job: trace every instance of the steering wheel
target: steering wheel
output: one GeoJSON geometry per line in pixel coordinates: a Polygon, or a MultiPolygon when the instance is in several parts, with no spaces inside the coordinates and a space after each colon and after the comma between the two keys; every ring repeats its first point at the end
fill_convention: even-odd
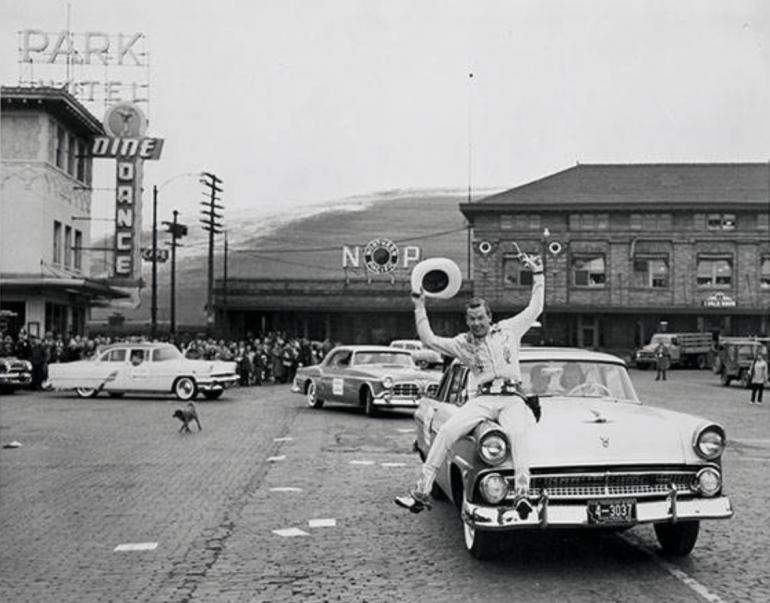
{"type": "Polygon", "coordinates": [[[570,390],[566,395],[569,396],[577,395],[582,393],[588,395],[597,393],[600,394],[605,394],[609,397],[613,397],[613,395],[609,388],[602,384],[594,382],[585,382],[580,384],[579,384],[570,390]]]}

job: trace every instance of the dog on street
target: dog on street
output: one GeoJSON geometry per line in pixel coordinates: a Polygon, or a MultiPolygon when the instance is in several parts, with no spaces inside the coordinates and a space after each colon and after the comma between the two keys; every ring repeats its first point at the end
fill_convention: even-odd
{"type": "Polygon", "coordinates": [[[194,403],[190,402],[186,408],[178,409],[171,416],[178,419],[183,423],[178,432],[191,433],[191,430],[189,424],[194,421],[197,425],[199,432],[202,428],[194,403]]]}

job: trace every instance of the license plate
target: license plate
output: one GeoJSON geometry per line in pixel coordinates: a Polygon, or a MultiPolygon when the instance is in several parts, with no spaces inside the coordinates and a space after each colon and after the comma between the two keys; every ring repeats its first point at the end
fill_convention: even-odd
{"type": "Polygon", "coordinates": [[[634,523],[636,520],[636,499],[618,499],[615,500],[589,501],[587,505],[588,524],[603,524],[634,523]]]}

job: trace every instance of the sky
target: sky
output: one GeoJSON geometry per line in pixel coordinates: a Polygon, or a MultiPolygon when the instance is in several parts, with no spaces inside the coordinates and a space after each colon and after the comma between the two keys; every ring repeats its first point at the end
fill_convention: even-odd
{"type": "MultiPolygon", "coordinates": [[[[474,199],[485,191],[514,187],[580,163],[719,162],[768,161],[770,151],[770,3],[760,0],[619,1],[615,0],[209,0],[0,0],[0,82],[12,85],[19,81],[19,31],[34,29],[54,34],[69,28],[75,33],[95,31],[109,33],[114,47],[117,34],[144,33],[144,46],[150,53],[149,133],[166,140],[161,160],[145,163],[145,190],[159,184],[159,219],[169,219],[172,208],[194,216],[202,188],[194,174],[206,169],[223,179],[225,213],[290,211],[304,205],[392,189],[421,188],[469,189],[474,199]]],[[[94,191],[93,217],[114,215],[114,193],[94,191]]],[[[114,164],[104,159],[96,167],[94,187],[114,187],[114,164]]],[[[145,192],[145,225],[150,204],[145,192]]],[[[104,105],[93,111],[101,120],[104,105]]]]}

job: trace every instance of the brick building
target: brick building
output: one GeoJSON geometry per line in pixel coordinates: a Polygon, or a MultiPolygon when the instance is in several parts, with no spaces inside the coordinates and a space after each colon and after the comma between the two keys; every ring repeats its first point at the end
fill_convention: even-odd
{"type": "Polygon", "coordinates": [[[90,306],[125,295],[89,276],[89,262],[82,252],[90,246],[91,185],[92,161],[89,151],[93,137],[103,134],[102,125],[89,111],[64,89],[52,88],[3,87],[1,91],[0,132],[0,306],[3,311],[3,327],[15,336],[22,327],[34,334],[43,334],[46,330],[83,334],[90,306]]]}
{"type": "Polygon", "coordinates": [[[546,258],[547,292],[543,322],[546,342],[609,349],[629,349],[646,342],[663,321],[669,331],[717,332],[727,335],[767,335],[770,330],[770,239],[768,226],[770,168],[769,164],[737,164],[580,165],[472,203],[461,204],[460,209],[473,226],[476,240],[474,259],[474,294],[487,298],[502,313],[516,310],[528,296],[531,276],[522,271],[513,251],[514,240],[525,252],[539,252],[546,258]]]}
{"type": "MultiPolygon", "coordinates": [[[[514,240],[524,251],[545,255],[547,286],[542,338],[549,343],[627,351],[640,345],[665,323],[669,331],[717,332],[727,335],[767,335],[770,331],[770,233],[768,226],[770,168],[768,164],[728,164],[578,165],[544,178],[458,207],[473,228],[472,279],[466,280],[457,298],[445,302],[431,301],[429,308],[436,333],[450,334],[463,329],[462,304],[473,295],[488,298],[498,316],[511,315],[528,303],[532,276],[521,270],[513,249],[514,240]]],[[[350,342],[368,342],[415,336],[407,275],[398,275],[393,283],[372,286],[365,283],[306,279],[302,280],[230,279],[226,289],[218,280],[215,295],[219,323],[233,332],[279,329],[316,338],[327,336],[350,342]]],[[[446,255],[457,260],[466,256],[466,238],[459,235],[446,255]]]]}

